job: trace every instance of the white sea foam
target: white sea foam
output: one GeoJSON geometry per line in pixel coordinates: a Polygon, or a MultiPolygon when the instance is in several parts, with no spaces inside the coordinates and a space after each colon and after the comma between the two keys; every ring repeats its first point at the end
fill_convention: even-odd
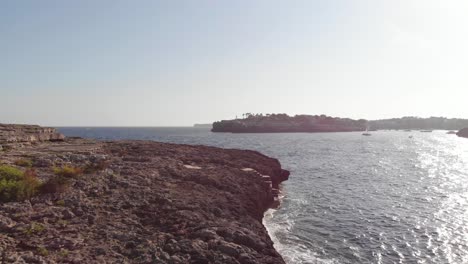
{"type": "MultiPolygon", "coordinates": [[[[339,262],[335,260],[330,260],[322,259],[318,258],[314,252],[310,250],[307,246],[299,243],[283,243],[279,236],[286,236],[290,235],[291,230],[294,224],[293,217],[284,217],[284,214],[281,220],[275,219],[275,213],[279,210],[275,209],[269,209],[264,213],[263,223],[267,230],[274,244],[275,249],[282,255],[286,263],[291,264],[339,264],[339,262]]],[[[280,197],[281,200],[284,197],[280,197]]]]}

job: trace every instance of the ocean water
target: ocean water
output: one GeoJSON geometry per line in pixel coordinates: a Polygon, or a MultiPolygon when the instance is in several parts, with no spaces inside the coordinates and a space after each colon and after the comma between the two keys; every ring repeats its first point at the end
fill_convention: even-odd
{"type": "Polygon", "coordinates": [[[67,136],[78,136],[102,139],[139,139],[188,144],[199,144],[230,148],[253,149],[279,159],[284,168],[291,171],[291,179],[282,185],[283,197],[281,207],[267,212],[264,221],[277,249],[289,264],[304,263],[468,263],[468,140],[440,131],[431,133],[392,131],[374,131],[371,137],[365,137],[358,133],[236,134],[212,133],[204,128],[59,128],[67,136]]]}

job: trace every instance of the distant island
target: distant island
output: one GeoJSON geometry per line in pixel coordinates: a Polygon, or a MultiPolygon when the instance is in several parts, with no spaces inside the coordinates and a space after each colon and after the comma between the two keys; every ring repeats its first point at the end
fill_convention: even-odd
{"type": "Polygon", "coordinates": [[[376,130],[460,130],[468,126],[468,119],[464,119],[439,117],[422,118],[416,117],[404,117],[402,118],[397,118],[369,121],[369,125],[371,129],[376,130]]]}
{"type": "Polygon", "coordinates": [[[407,117],[377,120],[354,119],[334,117],[323,115],[300,115],[290,116],[286,114],[254,114],[248,113],[239,118],[228,120],[224,120],[213,123],[212,132],[219,132],[246,133],[266,133],[289,132],[343,132],[375,130],[460,130],[468,126],[468,119],[463,119],[439,117],[422,118],[416,117],[407,117]]]}
{"type": "Polygon", "coordinates": [[[212,128],[213,125],[210,123],[208,124],[194,124],[193,127],[198,128],[212,128]]]}
{"type": "Polygon", "coordinates": [[[367,121],[363,119],[357,120],[346,118],[340,118],[323,115],[303,115],[289,116],[286,114],[244,114],[244,119],[224,120],[213,123],[212,132],[254,133],[290,132],[336,132],[363,131],[367,129],[367,121]]]}

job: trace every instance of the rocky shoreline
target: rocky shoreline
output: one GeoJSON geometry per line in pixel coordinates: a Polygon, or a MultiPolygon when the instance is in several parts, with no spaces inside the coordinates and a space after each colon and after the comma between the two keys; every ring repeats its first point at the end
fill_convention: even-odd
{"type": "Polygon", "coordinates": [[[0,163],[23,170],[32,170],[42,183],[56,176],[58,168],[80,168],[80,175],[70,179],[70,186],[64,191],[38,194],[27,201],[0,202],[0,263],[285,263],[275,249],[262,222],[263,214],[277,199],[278,187],[281,182],[288,179],[289,172],[282,169],[278,161],[254,151],[222,149],[204,146],[179,145],[145,141],[113,141],[106,142],[58,136],[55,130],[24,130],[17,126],[20,135],[30,135],[19,140],[12,140],[13,133],[9,130],[9,140],[2,139],[0,129],[0,163]],[[30,137],[39,131],[43,137],[30,137]]]}

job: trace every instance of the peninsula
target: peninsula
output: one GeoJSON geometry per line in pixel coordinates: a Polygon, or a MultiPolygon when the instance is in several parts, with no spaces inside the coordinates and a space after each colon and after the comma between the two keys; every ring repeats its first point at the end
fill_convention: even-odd
{"type": "Polygon", "coordinates": [[[288,178],[289,172],[282,169],[278,161],[254,151],[216,148],[212,147],[169,144],[146,141],[99,141],[77,138],[65,138],[53,129],[35,126],[1,125],[0,130],[0,235],[0,263],[253,263],[285,263],[275,249],[262,222],[263,214],[277,199],[279,184],[288,178]]]}

